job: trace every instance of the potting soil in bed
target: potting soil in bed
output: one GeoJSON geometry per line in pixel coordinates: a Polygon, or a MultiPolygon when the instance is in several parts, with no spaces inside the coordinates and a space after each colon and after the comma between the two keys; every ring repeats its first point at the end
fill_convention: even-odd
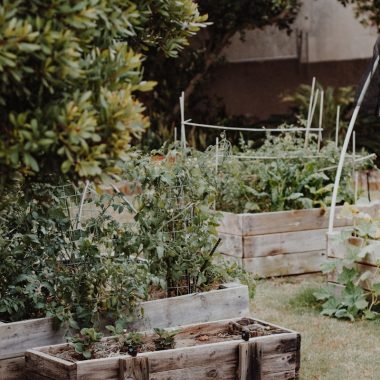
{"type": "MultiPolygon", "coordinates": [[[[244,318],[235,322],[230,322],[216,325],[210,324],[197,325],[178,329],[178,333],[175,337],[175,348],[191,347],[199,345],[224,342],[234,340],[242,340],[243,335],[250,338],[263,336],[283,333],[284,330],[259,322],[249,318],[244,318]]],[[[96,359],[124,355],[128,355],[127,350],[128,348],[124,346],[114,337],[103,338],[101,342],[94,344],[92,351],[92,359],[96,359]]],[[[76,352],[74,348],[69,344],[64,346],[49,348],[46,352],[53,356],[69,361],[74,362],[84,360],[82,356],[76,352]]],[[[146,332],[142,334],[142,344],[137,349],[137,353],[151,352],[156,351],[154,340],[159,336],[152,332],[146,332]]]]}

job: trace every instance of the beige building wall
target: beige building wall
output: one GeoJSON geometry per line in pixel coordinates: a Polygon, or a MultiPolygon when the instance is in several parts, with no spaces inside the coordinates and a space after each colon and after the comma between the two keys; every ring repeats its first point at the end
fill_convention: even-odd
{"type": "Polygon", "coordinates": [[[263,30],[247,31],[246,40],[242,42],[239,35],[234,36],[231,44],[225,52],[226,57],[229,62],[242,62],[285,59],[298,59],[304,63],[313,63],[317,62],[362,59],[370,57],[372,52],[372,48],[377,36],[376,30],[372,28],[366,28],[357,20],[351,7],[344,7],[336,0],[304,0],[304,4],[295,24],[295,32],[288,36],[284,32],[272,27],[267,28],[263,30]]]}

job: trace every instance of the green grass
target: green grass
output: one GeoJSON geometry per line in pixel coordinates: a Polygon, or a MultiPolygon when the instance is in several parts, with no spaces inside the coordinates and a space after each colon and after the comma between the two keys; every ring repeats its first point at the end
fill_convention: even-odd
{"type": "Polygon", "coordinates": [[[315,302],[312,296],[313,291],[324,283],[323,276],[313,276],[309,275],[258,281],[255,298],[252,302],[252,314],[258,318],[301,332],[302,341],[301,346],[302,351],[301,362],[301,379],[308,380],[380,380],[380,322],[361,321],[353,323],[324,317],[319,314],[319,307],[315,302]]]}

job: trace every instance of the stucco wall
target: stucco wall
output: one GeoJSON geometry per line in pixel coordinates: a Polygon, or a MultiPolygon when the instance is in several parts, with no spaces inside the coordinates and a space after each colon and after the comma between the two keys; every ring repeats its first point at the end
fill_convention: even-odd
{"type": "Polygon", "coordinates": [[[295,24],[295,30],[290,37],[274,28],[267,28],[262,31],[247,31],[246,39],[243,43],[238,35],[234,36],[232,43],[225,51],[227,60],[231,62],[244,62],[249,61],[296,58],[305,63],[309,63],[328,61],[362,59],[370,57],[372,53],[372,47],[376,39],[377,34],[375,29],[367,28],[360,24],[354,15],[353,9],[349,7],[345,8],[336,0],[304,0],[304,4],[295,24]]]}

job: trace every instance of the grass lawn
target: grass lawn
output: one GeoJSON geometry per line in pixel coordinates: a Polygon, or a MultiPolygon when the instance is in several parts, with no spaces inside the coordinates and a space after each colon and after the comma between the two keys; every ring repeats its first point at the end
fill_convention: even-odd
{"type": "Polygon", "coordinates": [[[327,380],[380,380],[380,322],[361,321],[352,323],[321,316],[317,307],[313,306],[312,295],[313,290],[321,285],[325,279],[320,275],[307,275],[266,280],[259,281],[256,291],[256,296],[252,303],[251,309],[256,317],[293,329],[301,333],[302,338],[301,345],[302,349],[301,364],[301,379],[308,380],[322,379],[327,380]]]}

